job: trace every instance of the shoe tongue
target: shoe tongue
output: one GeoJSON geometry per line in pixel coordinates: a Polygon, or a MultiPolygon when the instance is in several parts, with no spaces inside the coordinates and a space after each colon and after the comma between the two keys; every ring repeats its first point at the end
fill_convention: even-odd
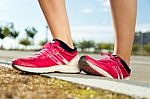
{"type": "Polygon", "coordinates": [[[58,46],[60,46],[60,45],[59,41],[55,40],[54,40],[50,43],[58,46]]]}
{"type": "Polygon", "coordinates": [[[47,42],[43,47],[43,49],[47,49],[50,48],[51,43],[49,42],[47,42]]]}
{"type": "Polygon", "coordinates": [[[115,57],[115,59],[119,60],[120,62],[121,60],[121,58],[120,57],[116,55],[111,55],[115,57]]]}
{"type": "Polygon", "coordinates": [[[52,44],[53,45],[59,46],[60,45],[58,41],[51,41],[53,42],[48,42],[42,47],[45,49],[50,49],[52,44]]]}
{"type": "Polygon", "coordinates": [[[116,55],[112,55],[114,56],[116,60],[120,61],[123,65],[128,65],[123,61],[125,60],[120,59],[122,58],[116,55]]]}

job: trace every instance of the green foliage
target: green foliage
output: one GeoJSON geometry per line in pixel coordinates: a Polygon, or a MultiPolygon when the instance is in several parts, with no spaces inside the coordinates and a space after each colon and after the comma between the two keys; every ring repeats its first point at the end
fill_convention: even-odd
{"type": "Polygon", "coordinates": [[[101,49],[100,50],[104,49],[109,50],[113,50],[113,44],[109,43],[98,43],[97,45],[97,49],[101,49]]]}
{"type": "Polygon", "coordinates": [[[93,48],[95,47],[95,42],[92,40],[84,40],[78,43],[78,47],[81,48],[82,52],[84,49],[93,48]]]}
{"type": "Polygon", "coordinates": [[[17,36],[18,38],[19,32],[16,31],[14,27],[14,24],[12,22],[10,25],[9,23],[9,27],[8,25],[9,29],[10,33],[9,33],[11,37],[15,39],[17,36]]]}
{"type": "Polygon", "coordinates": [[[14,27],[14,24],[12,23],[9,24],[3,27],[0,27],[0,38],[3,39],[5,39],[3,38],[10,36],[8,37],[13,37],[15,39],[19,34],[20,33],[16,31],[14,27]]]}
{"type": "Polygon", "coordinates": [[[31,28],[26,28],[25,31],[27,34],[27,39],[29,39],[29,36],[32,40],[32,43],[31,43],[33,46],[33,41],[34,37],[38,31],[33,27],[31,28]]]}
{"type": "Polygon", "coordinates": [[[26,28],[25,30],[27,34],[27,37],[31,37],[33,39],[35,35],[38,31],[33,27],[31,28],[26,28]]]}
{"type": "Polygon", "coordinates": [[[26,46],[31,45],[31,42],[27,39],[23,39],[19,41],[19,43],[26,46]]]}
{"type": "Polygon", "coordinates": [[[18,38],[19,32],[15,31],[10,33],[11,37],[15,39],[17,36],[18,38]]]}
{"type": "Polygon", "coordinates": [[[140,49],[140,45],[138,44],[134,44],[132,50],[134,52],[138,52],[140,49]]]}
{"type": "Polygon", "coordinates": [[[0,35],[0,39],[4,39],[4,36],[1,32],[0,35]]]}
{"type": "Polygon", "coordinates": [[[4,39],[5,36],[3,35],[2,31],[2,27],[0,27],[0,39],[4,39]]]}
{"type": "Polygon", "coordinates": [[[73,46],[78,46],[78,43],[74,41],[73,42],[73,46]]]}
{"type": "Polygon", "coordinates": [[[144,46],[144,50],[148,53],[150,53],[150,43],[145,45],[144,46]]]}
{"type": "Polygon", "coordinates": [[[3,26],[2,33],[4,36],[5,37],[9,36],[10,35],[10,31],[9,27],[5,26],[4,28],[3,26]]]}
{"type": "Polygon", "coordinates": [[[41,41],[40,41],[39,45],[43,46],[44,45],[48,42],[45,40],[41,41]]]}

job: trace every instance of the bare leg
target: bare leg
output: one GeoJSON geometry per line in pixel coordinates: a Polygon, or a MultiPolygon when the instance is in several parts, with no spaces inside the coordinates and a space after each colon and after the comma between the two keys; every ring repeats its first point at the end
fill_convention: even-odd
{"type": "Polygon", "coordinates": [[[68,19],[66,11],[65,2],[65,0],[39,0],[39,3],[41,7],[47,21],[51,30],[52,34],[54,39],[59,39],[66,43],[67,44],[72,48],[73,48],[73,45],[71,35],[68,19]]]}
{"type": "Polygon", "coordinates": [[[115,38],[114,54],[115,54],[119,56],[129,65],[130,63],[130,59],[132,48],[134,37],[135,29],[136,17],[137,1],[135,0],[110,0],[110,1],[112,12],[113,19],[116,37],[115,36],[116,40],[115,38]]]}

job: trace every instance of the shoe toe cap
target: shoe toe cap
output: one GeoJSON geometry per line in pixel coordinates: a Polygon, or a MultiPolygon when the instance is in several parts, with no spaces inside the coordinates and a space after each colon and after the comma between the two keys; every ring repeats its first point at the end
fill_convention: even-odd
{"type": "Polygon", "coordinates": [[[12,60],[12,65],[25,66],[29,66],[30,64],[21,58],[17,58],[12,60]]]}
{"type": "Polygon", "coordinates": [[[12,60],[12,65],[22,65],[23,61],[22,63],[21,59],[17,58],[12,60]]]}

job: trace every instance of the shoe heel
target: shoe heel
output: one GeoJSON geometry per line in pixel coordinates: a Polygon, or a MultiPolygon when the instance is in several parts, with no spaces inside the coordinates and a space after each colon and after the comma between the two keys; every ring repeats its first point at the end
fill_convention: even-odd
{"type": "Polygon", "coordinates": [[[65,65],[71,65],[78,66],[79,56],[79,54],[77,55],[67,64],[65,65]]]}
{"type": "Polygon", "coordinates": [[[127,77],[123,80],[130,80],[130,77],[127,77]]]}

